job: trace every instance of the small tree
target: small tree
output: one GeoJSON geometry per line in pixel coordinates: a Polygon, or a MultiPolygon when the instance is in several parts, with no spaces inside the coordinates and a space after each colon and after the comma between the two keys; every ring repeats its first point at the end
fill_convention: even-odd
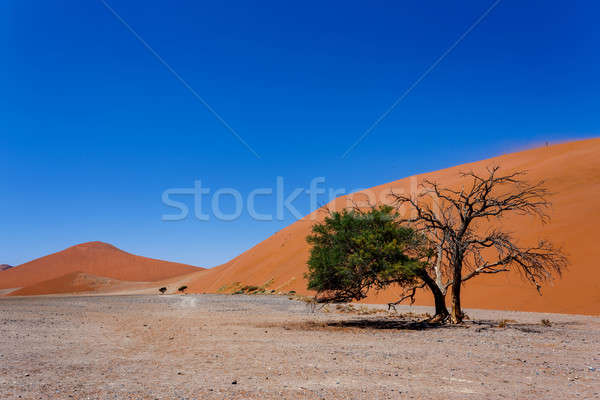
{"type": "Polygon", "coordinates": [[[161,287],[159,290],[160,293],[163,294],[167,291],[167,288],[165,287],[161,287]]]}
{"type": "Polygon", "coordinates": [[[178,288],[178,290],[179,292],[184,293],[185,291],[188,287],[185,285],[184,285],[178,288]]]}
{"type": "Polygon", "coordinates": [[[448,313],[443,295],[427,271],[433,252],[426,237],[411,228],[401,226],[398,222],[398,215],[389,205],[363,211],[356,209],[349,211],[331,212],[322,223],[315,224],[307,240],[312,246],[308,266],[308,288],[317,291],[317,300],[329,302],[343,302],[363,299],[367,296],[370,289],[382,289],[394,284],[408,289],[410,293],[402,298],[414,298],[416,289],[427,286],[434,295],[436,307],[436,319],[444,320],[448,313]]]}
{"type": "Polygon", "coordinates": [[[554,274],[559,274],[567,267],[567,259],[561,251],[545,240],[539,240],[537,244],[527,247],[517,243],[510,232],[493,224],[503,217],[513,214],[535,216],[543,223],[550,221],[546,211],[550,204],[546,198],[548,193],[542,182],[531,184],[523,180],[525,170],[507,174],[499,174],[499,167],[494,167],[481,174],[471,172],[461,173],[461,178],[467,181],[467,185],[458,189],[443,187],[437,183],[427,180],[421,185],[421,191],[418,197],[392,194],[397,206],[407,206],[414,215],[401,221],[427,237],[437,250],[435,269],[437,285],[445,295],[448,288],[452,288],[452,321],[459,324],[464,318],[461,306],[461,287],[464,282],[483,274],[494,274],[511,270],[519,270],[522,276],[539,290],[542,283],[552,279],[554,274]]]}

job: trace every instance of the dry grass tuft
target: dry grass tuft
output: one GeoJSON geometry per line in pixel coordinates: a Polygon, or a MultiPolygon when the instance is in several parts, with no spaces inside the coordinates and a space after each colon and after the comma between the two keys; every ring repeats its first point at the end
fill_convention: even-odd
{"type": "Polygon", "coordinates": [[[502,319],[498,324],[498,328],[504,328],[508,326],[508,324],[512,323],[516,323],[517,321],[510,319],[502,319]]]}
{"type": "Polygon", "coordinates": [[[357,307],[352,304],[336,304],[336,310],[341,313],[355,314],[360,315],[386,314],[389,314],[389,312],[383,309],[371,308],[364,305],[360,305],[357,307]]]}
{"type": "Polygon", "coordinates": [[[243,284],[240,282],[236,282],[233,284],[228,286],[224,286],[219,289],[218,292],[224,292],[228,291],[232,294],[244,294],[248,295],[263,294],[275,294],[277,290],[273,289],[268,289],[269,286],[273,284],[274,280],[270,279],[260,286],[254,285],[243,284]]]}

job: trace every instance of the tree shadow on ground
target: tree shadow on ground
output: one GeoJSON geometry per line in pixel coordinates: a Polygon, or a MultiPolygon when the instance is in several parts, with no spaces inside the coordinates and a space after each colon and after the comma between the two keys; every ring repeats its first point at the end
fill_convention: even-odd
{"type": "Polygon", "coordinates": [[[563,327],[563,325],[571,325],[571,323],[557,323],[550,326],[545,326],[539,323],[522,323],[512,320],[468,320],[461,324],[437,323],[433,323],[423,319],[409,318],[352,318],[354,319],[319,321],[310,321],[288,322],[276,324],[262,325],[259,327],[275,327],[282,328],[286,330],[302,330],[306,331],[325,330],[335,331],[354,330],[395,330],[418,331],[446,329],[467,329],[474,328],[475,332],[479,332],[491,330],[515,329],[524,333],[533,333],[537,334],[542,333],[553,327],[558,328],[563,327]]]}
{"type": "MultiPolygon", "coordinates": [[[[335,320],[325,321],[311,321],[289,322],[278,325],[287,330],[305,330],[309,331],[316,330],[330,330],[334,331],[355,330],[407,330],[418,331],[440,329],[465,328],[466,326],[435,323],[431,323],[423,320],[401,319],[364,318],[360,319],[335,320]]],[[[272,324],[271,327],[276,327],[272,324]]]]}
{"type": "Polygon", "coordinates": [[[330,327],[367,329],[390,330],[414,330],[418,331],[445,328],[457,328],[462,326],[455,325],[436,323],[420,320],[405,320],[383,319],[352,319],[354,320],[336,321],[332,321],[325,323],[330,327]]]}

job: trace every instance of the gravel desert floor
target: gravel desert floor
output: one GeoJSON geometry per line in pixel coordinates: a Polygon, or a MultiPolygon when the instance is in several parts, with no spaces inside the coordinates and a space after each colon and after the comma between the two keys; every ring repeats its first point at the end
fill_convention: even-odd
{"type": "Polygon", "coordinates": [[[434,327],[419,323],[417,314],[431,311],[425,307],[398,307],[398,313],[388,313],[383,306],[328,307],[314,312],[304,303],[281,296],[204,295],[147,295],[143,296],[97,296],[0,298],[0,399],[362,399],[575,399],[600,398],[600,317],[475,310],[467,310],[471,319],[461,326],[434,327]]]}

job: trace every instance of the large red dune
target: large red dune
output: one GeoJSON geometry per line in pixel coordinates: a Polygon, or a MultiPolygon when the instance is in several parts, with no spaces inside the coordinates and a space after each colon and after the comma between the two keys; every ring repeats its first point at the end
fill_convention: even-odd
{"type": "MultiPolygon", "coordinates": [[[[560,144],[514,153],[400,180],[372,188],[371,192],[381,199],[392,190],[409,192],[415,183],[427,178],[449,186],[461,185],[461,181],[458,175],[459,171],[480,170],[489,166],[497,165],[507,172],[522,168],[528,171],[527,179],[533,181],[544,180],[552,195],[551,223],[542,225],[528,218],[507,218],[502,223],[523,243],[531,243],[539,238],[547,238],[565,250],[569,257],[570,267],[562,277],[542,289],[543,297],[530,285],[522,281],[517,273],[479,276],[468,282],[463,290],[465,307],[546,312],[589,314],[600,314],[600,248],[598,244],[600,220],[600,138],[560,144]]],[[[321,219],[324,213],[318,210],[284,229],[227,263],[214,268],[198,272],[185,278],[191,292],[225,292],[233,290],[236,284],[265,285],[270,289],[308,294],[304,277],[309,250],[305,240],[315,220],[321,219]]],[[[386,302],[396,299],[400,293],[400,288],[392,288],[369,297],[368,302],[386,302]]],[[[333,200],[327,207],[340,209],[347,203],[348,196],[333,200]]],[[[430,294],[421,292],[417,299],[417,304],[430,305],[430,294]]],[[[354,200],[359,201],[366,195],[354,194],[354,200]]]]}
{"type": "Polygon", "coordinates": [[[123,281],[154,282],[197,271],[203,269],[193,266],[148,258],[131,254],[121,250],[109,244],[100,242],[89,242],[70,247],[57,253],[42,257],[7,270],[0,272],[0,289],[19,288],[25,288],[19,293],[42,294],[67,292],[62,290],[80,282],[82,288],[85,280],[76,274],[83,274],[95,277],[123,281]],[[24,290],[32,286],[31,291],[24,290]]]}

